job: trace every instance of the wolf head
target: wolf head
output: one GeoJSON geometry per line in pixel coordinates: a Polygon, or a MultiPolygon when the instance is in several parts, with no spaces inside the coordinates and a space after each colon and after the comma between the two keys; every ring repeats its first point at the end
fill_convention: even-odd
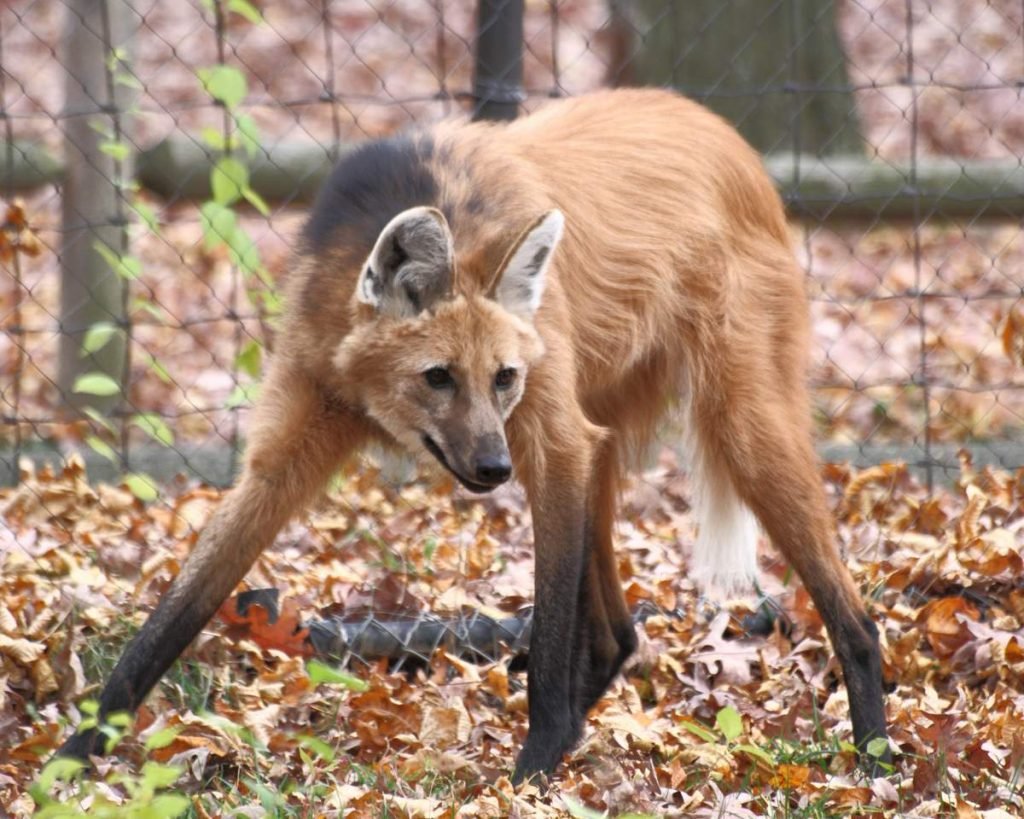
{"type": "Polygon", "coordinates": [[[532,322],[544,292],[546,272],[563,231],[563,215],[557,210],[546,212],[524,230],[495,271],[490,285],[479,292],[463,292],[459,286],[451,231],[440,210],[416,206],[397,215],[382,230],[360,273],[354,295],[357,319],[333,359],[353,397],[393,438],[414,453],[426,450],[470,490],[484,493],[507,481],[513,469],[505,435],[505,422],[523,395],[529,369],[543,353],[543,343],[532,322]]]}

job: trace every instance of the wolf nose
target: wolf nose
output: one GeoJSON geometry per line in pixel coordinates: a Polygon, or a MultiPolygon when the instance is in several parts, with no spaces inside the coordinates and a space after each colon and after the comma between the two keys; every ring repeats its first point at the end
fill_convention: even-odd
{"type": "Polygon", "coordinates": [[[488,455],[478,459],[476,465],[476,479],[482,483],[492,486],[496,486],[509,480],[512,469],[508,455],[488,455]]]}

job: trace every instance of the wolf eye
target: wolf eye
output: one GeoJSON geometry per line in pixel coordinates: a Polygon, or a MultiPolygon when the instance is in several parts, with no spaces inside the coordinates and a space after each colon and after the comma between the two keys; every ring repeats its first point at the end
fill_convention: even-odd
{"type": "Polygon", "coordinates": [[[502,390],[507,389],[514,383],[517,373],[517,369],[510,367],[506,367],[499,370],[495,377],[495,387],[502,390]]]}
{"type": "Polygon", "coordinates": [[[435,389],[442,389],[452,386],[454,382],[448,369],[444,367],[437,366],[426,370],[423,374],[429,386],[435,389]]]}

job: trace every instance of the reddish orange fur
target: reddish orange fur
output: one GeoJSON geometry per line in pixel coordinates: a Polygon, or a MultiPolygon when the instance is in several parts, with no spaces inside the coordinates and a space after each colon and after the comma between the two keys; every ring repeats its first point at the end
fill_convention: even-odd
{"type": "MultiPolygon", "coordinates": [[[[783,208],[757,154],[723,121],[699,105],[662,91],[633,90],[601,93],[555,104],[508,126],[445,122],[433,130],[437,148],[448,160],[433,167],[441,185],[440,199],[451,207],[463,327],[479,325],[479,307],[517,233],[552,206],[566,214],[566,235],[557,251],[535,326],[546,350],[529,374],[529,388],[506,426],[519,477],[535,505],[570,506],[572,492],[595,492],[598,533],[588,581],[596,600],[594,652],[608,659],[618,652],[610,631],[624,628],[625,611],[611,547],[614,499],[621,466],[647,447],[666,412],[681,398],[691,401],[690,420],[706,449],[711,468],[731,482],[818,600],[841,609],[844,623],[866,619],[859,595],[835,548],[812,449],[805,375],[809,328],[803,276],[792,255],[783,208]],[[479,191],[500,197],[500,214],[474,219],[466,205],[479,191]],[[474,177],[451,170],[474,167],[474,177]],[[586,491],[592,469],[598,485],[586,491]]],[[[289,322],[283,355],[306,360],[310,346],[329,351],[352,327],[339,308],[334,338],[310,342],[309,333],[323,334],[324,326],[289,322]]],[[[503,322],[492,317],[472,331],[434,323],[435,344],[487,344],[487,333],[497,333],[503,322]]],[[[344,304],[358,270],[350,261],[338,283],[337,304],[344,304]]],[[[836,637],[862,646],[872,641],[859,625],[836,637]]],[[[315,364],[318,378],[328,384],[338,376],[322,357],[315,364]]]]}
{"type": "MultiPolygon", "coordinates": [[[[386,320],[355,298],[356,282],[374,239],[341,225],[323,251],[301,255],[288,286],[289,307],[249,441],[245,472],[197,547],[170,598],[213,611],[276,530],[355,448],[369,439],[416,448],[422,425],[436,422],[437,411],[416,387],[430,361],[457,362],[459,376],[485,397],[495,368],[513,356],[527,373],[525,390],[504,426],[516,471],[533,504],[537,558],[537,610],[531,658],[531,731],[517,774],[549,769],[580,731],[583,716],[633,646],[632,627],[618,580],[612,542],[616,492],[626,463],[646,448],[669,409],[682,404],[706,474],[718,488],[734,488],[805,582],[825,617],[851,689],[857,740],[883,734],[876,640],[854,585],[835,547],[813,453],[805,375],[809,328],[803,276],[791,253],[783,207],[756,153],[722,120],[702,107],[663,90],[603,92],[554,104],[507,126],[445,122],[433,128],[429,169],[439,188],[433,205],[449,215],[456,266],[450,297],[415,319],[386,320]],[[542,304],[532,321],[513,316],[490,300],[496,276],[524,230],[555,207],[565,215],[565,234],[553,257],[542,304]],[[260,521],[260,532],[240,548],[246,518],[260,521]],[[573,668],[558,664],[570,644],[573,668]]],[[[500,428],[509,407],[484,399],[445,409],[454,436],[500,428]]]]}

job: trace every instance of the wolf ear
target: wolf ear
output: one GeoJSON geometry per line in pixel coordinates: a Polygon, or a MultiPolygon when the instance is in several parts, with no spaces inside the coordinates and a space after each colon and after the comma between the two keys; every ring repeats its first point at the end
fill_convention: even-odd
{"type": "Polygon", "coordinates": [[[524,318],[531,319],[540,304],[544,289],[546,272],[557,245],[563,233],[564,217],[560,210],[555,209],[544,214],[522,233],[505,258],[495,279],[493,298],[507,310],[524,318]]]}
{"type": "Polygon", "coordinates": [[[447,222],[441,211],[428,207],[414,207],[395,216],[383,229],[359,276],[356,292],[359,301],[375,308],[379,313],[398,318],[414,317],[451,294],[453,275],[453,242],[447,222]]]}

